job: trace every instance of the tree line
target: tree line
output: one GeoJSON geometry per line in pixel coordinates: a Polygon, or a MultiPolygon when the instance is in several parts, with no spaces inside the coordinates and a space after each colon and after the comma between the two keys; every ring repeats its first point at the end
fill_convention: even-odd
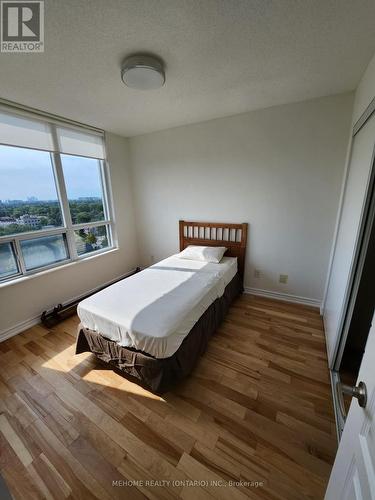
{"type": "MultiPolygon", "coordinates": [[[[5,217],[10,217],[16,219],[25,214],[41,217],[40,223],[37,227],[16,223],[5,226],[0,226],[0,236],[41,229],[46,226],[50,226],[59,227],[63,225],[60,205],[58,201],[41,201],[29,203],[31,202],[9,204],[0,203],[0,218],[5,217]]],[[[69,200],[69,206],[73,224],[77,224],[100,221],[104,219],[103,202],[99,199],[93,200],[69,200]]]]}

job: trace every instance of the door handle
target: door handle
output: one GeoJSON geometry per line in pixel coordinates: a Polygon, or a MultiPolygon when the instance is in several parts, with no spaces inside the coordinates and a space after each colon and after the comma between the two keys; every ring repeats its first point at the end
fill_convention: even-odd
{"type": "Polygon", "coordinates": [[[338,380],[335,385],[336,392],[338,405],[339,410],[344,421],[346,420],[346,413],[343,395],[343,393],[341,387],[342,385],[338,380]]]}
{"type": "MultiPolygon", "coordinates": [[[[343,410],[343,401],[342,394],[340,399],[340,393],[346,394],[357,399],[360,407],[365,408],[367,403],[367,389],[366,384],[362,381],[360,381],[357,386],[351,386],[344,384],[340,382],[337,383],[337,389],[339,393],[339,398],[341,410],[343,410]]],[[[345,415],[344,411],[341,412],[345,415]]]]}

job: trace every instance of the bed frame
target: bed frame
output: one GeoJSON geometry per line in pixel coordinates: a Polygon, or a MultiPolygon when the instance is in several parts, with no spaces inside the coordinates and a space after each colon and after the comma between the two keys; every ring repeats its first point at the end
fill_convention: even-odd
{"type": "Polygon", "coordinates": [[[179,228],[180,252],[190,245],[213,246],[224,246],[228,249],[224,255],[232,257],[237,257],[238,267],[238,272],[243,282],[244,274],[246,250],[248,223],[233,224],[235,223],[223,223],[201,222],[179,220],[179,228]]]}

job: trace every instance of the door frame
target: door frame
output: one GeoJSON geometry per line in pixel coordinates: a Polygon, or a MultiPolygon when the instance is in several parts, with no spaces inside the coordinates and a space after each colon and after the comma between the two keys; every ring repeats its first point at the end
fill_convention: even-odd
{"type": "MultiPolygon", "coordinates": [[[[372,204],[374,195],[375,183],[375,140],[371,161],[371,170],[368,182],[366,187],[365,196],[360,219],[360,223],[355,244],[354,253],[349,272],[349,277],[344,296],[338,327],[338,331],[337,340],[329,366],[330,370],[338,371],[341,361],[343,352],[347,338],[350,321],[354,307],[353,294],[357,294],[358,290],[359,280],[357,274],[363,267],[364,258],[363,253],[363,246],[366,228],[369,227],[369,222],[370,210],[373,210],[372,204]]],[[[351,145],[352,150],[355,137],[375,113],[375,98],[374,98],[353,127],[351,145]]],[[[350,150],[349,161],[351,161],[352,152],[350,150]]],[[[344,203],[344,196],[342,201],[344,203]]]]}
{"type": "Polygon", "coordinates": [[[360,282],[367,253],[370,236],[374,226],[375,214],[375,143],[372,159],[372,164],[369,182],[366,194],[366,199],[364,204],[362,217],[352,265],[349,278],[347,290],[344,301],[343,308],[343,313],[340,322],[341,331],[336,346],[336,352],[332,369],[335,371],[339,371],[340,366],[346,343],[352,317],[357,298],[360,282]]]}
{"type": "MultiPolygon", "coordinates": [[[[342,414],[339,401],[339,396],[337,390],[340,379],[339,370],[347,339],[350,325],[356,301],[364,264],[367,252],[370,235],[375,223],[375,139],[372,153],[370,174],[365,192],[364,203],[363,203],[353,256],[349,272],[349,278],[347,283],[338,326],[338,332],[337,339],[332,358],[329,360],[330,375],[334,410],[336,422],[337,439],[339,443],[344,428],[346,416],[342,414]]],[[[356,123],[353,128],[351,140],[351,147],[349,157],[349,169],[352,155],[352,150],[355,137],[375,113],[375,97],[356,123]]],[[[343,195],[342,203],[345,201],[343,195]]]]}

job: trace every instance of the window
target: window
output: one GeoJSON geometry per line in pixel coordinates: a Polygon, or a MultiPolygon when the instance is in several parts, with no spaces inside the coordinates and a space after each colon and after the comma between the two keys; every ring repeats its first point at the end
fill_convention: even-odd
{"type": "Polygon", "coordinates": [[[62,226],[62,215],[54,178],[52,161],[48,152],[0,145],[0,236],[15,234],[62,226]]]}
{"type": "Polygon", "coordinates": [[[55,235],[40,237],[27,240],[21,240],[20,245],[25,265],[27,271],[43,267],[55,263],[67,260],[69,255],[67,247],[65,235],[59,234],[55,235]]]}
{"type": "Polygon", "coordinates": [[[8,280],[105,251],[113,247],[113,224],[111,219],[106,186],[106,171],[103,134],[82,128],[62,126],[58,123],[45,121],[25,113],[4,111],[0,110],[0,281],[8,280]]]}
{"type": "Polygon", "coordinates": [[[78,255],[83,255],[100,249],[104,249],[108,247],[109,242],[108,226],[98,226],[96,227],[86,227],[75,231],[75,243],[78,255]]]}
{"type": "Polygon", "coordinates": [[[95,159],[71,156],[65,155],[61,155],[61,159],[66,186],[71,216],[73,224],[87,223],[104,220],[104,206],[102,194],[100,162],[95,159]]]}
{"type": "Polygon", "coordinates": [[[15,255],[14,248],[12,243],[2,243],[0,246],[0,279],[5,278],[19,274],[19,269],[15,255]]]}

